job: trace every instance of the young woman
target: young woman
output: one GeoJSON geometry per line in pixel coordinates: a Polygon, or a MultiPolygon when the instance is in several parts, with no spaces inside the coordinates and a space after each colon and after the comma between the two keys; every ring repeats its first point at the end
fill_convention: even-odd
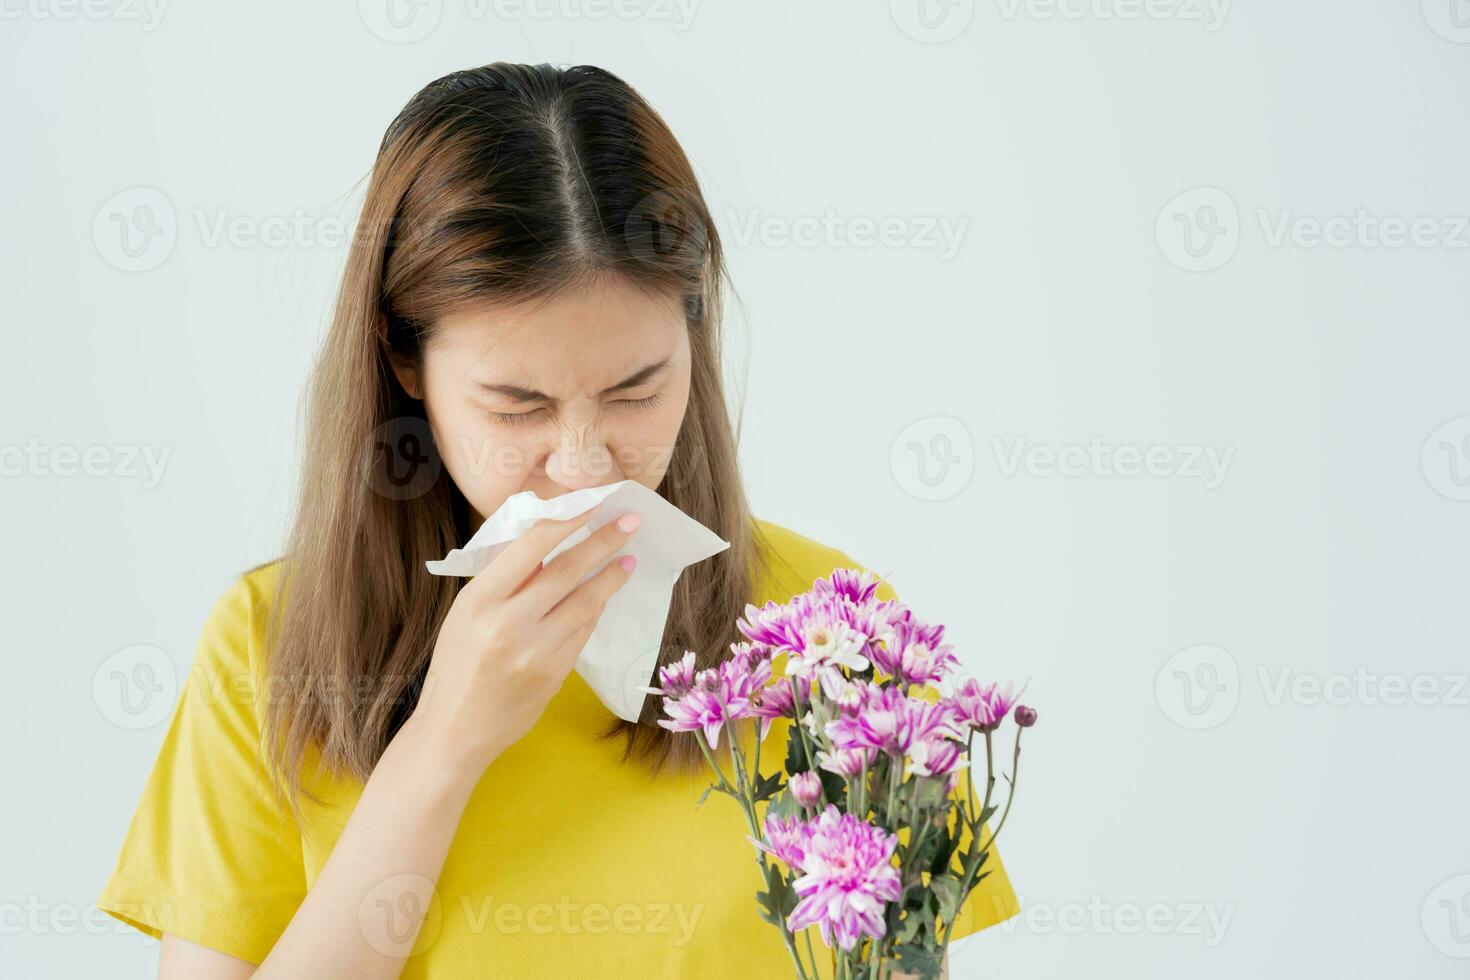
{"type": "MultiPolygon", "coordinates": [[[[635,479],[732,543],[730,548],[685,570],[672,599],[661,663],[695,649],[703,667],[726,655],[745,604],[788,599],[837,567],[859,567],[846,554],[748,514],[721,379],[719,316],[724,270],[718,236],[686,156],[660,117],[622,80],[597,68],[496,64],[439,78],[417,94],[387,130],[375,163],[332,323],[312,384],[302,492],[285,558],[242,573],[214,607],[118,863],[97,905],[162,941],[161,976],[209,980],[244,977],[777,977],[793,973],[778,932],[756,914],[757,865],[738,806],[695,803],[709,778],[695,739],[656,726],[660,699],[649,698],[636,725],[613,716],[571,668],[608,599],[637,569],[608,559],[638,532],[634,522],[613,522],[541,567],[541,560],[586,520],[542,521],[470,580],[429,576],[423,565],[463,542],[511,494],[529,489],[542,497],[635,479]]],[[[958,938],[1014,914],[1016,901],[997,856],[953,932],[958,938]]],[[[766,742],[784,747],[786,730],[776,724],[766,742]]],[[[753,750],[755,732],[731,731],[753,750]]]]}

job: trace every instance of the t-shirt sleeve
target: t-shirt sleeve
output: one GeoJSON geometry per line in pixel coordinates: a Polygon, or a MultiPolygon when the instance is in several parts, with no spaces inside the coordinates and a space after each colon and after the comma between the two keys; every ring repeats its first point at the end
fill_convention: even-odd
{"type": "MultiPolygon", "coordinates": [[[[958,911],[948,933],[949,940],[959,939],[1009,919],[1020,913],[1020,904],[1002,862],[998,846],[992,847],[979,871],[980,879],[958,911]]],[[[976,771],[964,770],[951,797],[961,808],[972,804],[978,812],[981,796],[973,796],[975,781],[985,782],[983,742],[978,734],[974,744],[976,759],[971,761],[976,771]]],[[[887,581],[880,579],[875,594],[878,599],[898,601],[898,594],[887,581]]],[[[1002,744],[1009,745],[1008,737],[1013,737],[1015,731],[1007,724],[996,736],[1002,744]]],[[[869,570],[839,552],[842,567],[869,570]]],[[[972,837],[967,828],[961,832],[959,853],[963,854],[972,837]]],[[[997,771],[997,793],[1004,799],[1004,783],[997,771]]],[[[982,840],[989,840],[991,827],[982,825],[982,840]]],[[[953,825],[963,828],[967,826],[956,813],[953,825]]],[[[937,698],[938,692],[929,687],[925,693],[937,698]]],[[[997,761],[1002,754],[1008,758],[1008,752],[997,752],[997,761]]]]}
{"type": "Polygon", "coordinates": [[[300,833],[288,809],[276,804],[261,762],[259,717],[264,707],[257,670],[260,611],[250,582],[243,575],[217,600],[205,624],[197,650],[113,872],[96,904],[105,912],[157,939],[166,932],[253,963],[263,961],[306,894],[300,833]]]}

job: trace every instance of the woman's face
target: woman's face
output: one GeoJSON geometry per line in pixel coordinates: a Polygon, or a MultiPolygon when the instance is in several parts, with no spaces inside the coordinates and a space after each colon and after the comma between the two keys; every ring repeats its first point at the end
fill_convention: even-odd
{"type": "Polygon", "coordinates": [[[547,301],[509,305],[489,304],[444,317],[437,323],[419,366],[393,365],[407,393],[423,401],[430,428],[446,468],[471,507],[472,530],[514,493],[530,490],[543,498],[630,479],[657,490],[667,468],[686,410],[690,385],[690,352],[686,322],[677,296],[655,297],[608,276],[593,285],[566,290],[547,301]]]}

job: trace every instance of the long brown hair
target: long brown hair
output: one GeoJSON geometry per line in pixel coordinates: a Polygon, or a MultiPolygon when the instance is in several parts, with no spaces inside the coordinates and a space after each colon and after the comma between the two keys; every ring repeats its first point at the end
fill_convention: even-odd
{"type": "MultiPolygon", "coordinates": [[[[600,68],[498,63],[448,74],[418,92],[388,128],[377,153],[330,326],[310,383],[301,489],[270,615],[267,679],[278,696],[266,698],[264,732],[269,768],[292,802],[304,791],[303,760],[313,750],[326,770],[365,779],[414,707],[440,626],[465,579],[430,576],[423,566],[468,538],[466,501],[438,460],[420,402],[399,387],[388,356],[416,359],[437,318],[468,303],[541,298],[594,276],[614,275],[637,287],[682,297],[692,349],[691,390],[686,414],[659,493],[730,542],[732,547],[685,570],[673,593],[660,664],[696,650],[702,666],[722,660],[738,636],[732,623],[751,599],[756,548],[722,384],[720,318],[725,272],[719,238],[690,164],[665,122],[626,82],[600,68]],[[382,468],[401,461],[392,440],[416,438],[426,480],[410,494],[384,491],[382,468]]],[[[696,742],[655,726],[659,699],[650,697],[637,724],[614,718],[601,737],[625,739],[622,754],[660,771],[692,772],[706,766],[696,742]]]]}

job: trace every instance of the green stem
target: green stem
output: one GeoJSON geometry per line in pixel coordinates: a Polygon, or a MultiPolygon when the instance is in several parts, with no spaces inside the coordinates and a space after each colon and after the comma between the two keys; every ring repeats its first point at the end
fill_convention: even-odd
{"type": "MultiPolygon", "coordinates": [[[[817,767],[814,744],[811,735],[802,722],[803,710],[803,701],[800,694],[797,678],[791,677],[787,679],[792,686],[793,701],[795,708],[795,717],[794,724],[798,731],[805,749],[809,766],[812,771],[816,771],[817,767]]],[[[815,713],[815,702],[811,709],[815,713]]],[[[816,690],[815,684],[812,691],[816,690]]]]}
{"type": "Polygon", "coordinates": [[[977,820],[974,809],[974,785],[971,776],[973,764],[973,752],[974,730],[971,728],[967,743],[966,760],[969,765],[966,769],[965,776],[966,784],[970,787],[970,791],[966,795],[966,809],[969,815],[969,822],[973,825],[977,820]]]}
{"type": "MultiPolygon", "coordinates": [[[[975,876],[985,855],[993,846],[1008,817],[1012,805],[1017,784],[1021,729],[1017,728],[1008,795],[1005,808],[995,830],[991,833],[989,842],[981,848],[983,826],[980,821],[971,825],[975,858],[973,867],[967,859],[964,886],[960,893],[962,906],[967,900],[970,891],[974,886],[975,876]]],[[[987,789],[982,815],[988,807],[994,782],[991,754],[992,744],[991,733],[986,731],[987,755],[987,773],[990,785],[987,789]]],[[[945,927],[945,935],[940,947],[942,957],[947,949],[955,924],[952,919],[945,927]]]]}
{"type": "Polygon", "coordinates": [[[718,763],[713,756],[704,735],[702,730],[694,730],[697,742],[708,762],[720,779],[720,788],[728,792],[734,790],[718,763]]]}
{"type": "Polygon", "coordinates": [[[1018,728],[1012,763],[1012,770],[1009,779],[1009,786],[1006,804],[996,828],[991,834],[991,847],[1006,823],[1014,798],[1018,775],[1018,764],[1020,748],[1020,729],[1018,728]]]}
{"type": "MultiPolygon", "coordinates": [[[[755,816],[753,803],[748,797],[743,759],[738,744],[738,732],[732,724],[729,731],[732,760],[739,783],[739,789],[734,791],[714,758],[701,730],[695,730],[697,741],[707,760],[720,778],[722,787],[735,796],[746,816],[752,836],[759,841],[765,839],[755,816]]],[[[796,971],[798,980],[809,980],[795,945],[794,936],[777,914],[777,924],[796,971]]],[[[767,888],[771,887],[765,851],[757,847],[755,856],[763,885],[767,888]]],[[[816,980],[817,974],[814,961],[810,980],[816,980]]]]}
{"type": "Polygon", "coordinates": [[[918,792],[919,780],[915,779],[910,808],[909,824],[911,828],[910,846],[904,864],[908,866],[904,872],[902,877],[906,879],[909,873],[913,872],[917,857],[930,828],[930,821],[926,816],[921,822],[918,804],[918,792]]]}

